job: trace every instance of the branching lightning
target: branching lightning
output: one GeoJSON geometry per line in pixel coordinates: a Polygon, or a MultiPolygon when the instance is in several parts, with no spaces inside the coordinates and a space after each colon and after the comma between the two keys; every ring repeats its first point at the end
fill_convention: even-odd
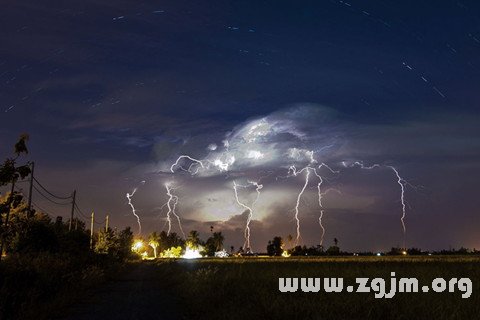
{"type": "Polygon", "coordinates": [[[182,226],[180,218],[176,212],[176,207],[178,203],[179,198],[171,192],[175,189],[169,184],[171,183],[166,183],[165,185],[167,192],[168,200],[166,204],[168,211],[166,216],[168,225],[168,228],[167,235],[170,234],[172,226],[171,215],[172,214],[175,216],[178,222],[179,228],[182,234],[184,239],[186,238],[182,226]]]}
{"type": "Polygon", "coordinates": [[[287,177],[292,176],[296,176],[300,174],[305,171],[305,181],[302,188],[297,196],[295,208],[296,234],[296,241],[295,245],[298,245],[301,235],[300,231],[300,227],[299,208],[301,199],[309,183],[310,176],[311,172],[318,178],[317,190],[318,194],[318,203],[320,208],[319,223],[321,230],[321,236],[320,243],[322,246],[325,233],[325,228],[323,224],[323,216],[325,211],[323,205],[323,199],[322,186],[324,179],[319,173],[318,169],[324,168],[328,169],[331,173],[337,173],[339,172],[334,170],[324,163],[321,163],[316,169],[313,165],[319,162],[313,158],[314,151],[307,151],[306,155],[310,161],[310,163],[299,171],[293,165],[289,167],[287,177]]]}
{"type": "MultiPolygon", "coordinates": [[[[179,174],[186,179],[196,177],[209,179],[205,184],[207,191],[210,182],[219,180],[218,176],[224,174],[227,180],[233,182],[233,189],[236,203],[242,210],[242,214],[247,213],[245,222],[243,247],[247,252],[251,252],[251,227],[253,219],[257,217],[257,204],[265,182],[267,176],[261,177],[262,172],[269,169],[269,175],[288,168],[287,175],[282,178],[295,178],[295,183],[299,184],[294,196],[295,205],[289,214],[292,215],[293,211],[296,231],[295,246],[303,242],[301,231],[304,207],[308,205],[304,199],[313,196],[318,196],[318,212],[314,219],[318,218],[320,245],[323,245],[325,236],[328,236],[324,218],[328,213],[326,205],[326,194],[332,190],[329,178],[339,173],[322,161],[328,162],[324,149],[334,147],[333,143],[319,149],[311,150],[310,146],[319,144],[315,136],[311,137],[305,132],[295,127],[295,119],[283,119],[273,114],[271,118],[267,117],[250,121],[247,125],[240,126],[225,135],[225,140],[217,145],[217,141],[206,146],[207,155],[196,158],[186,154],[179,155],[174,162],[170,162],[161,173],[170,176],[170,180],[164,181],[167,200],[160,209],[167,211],[164,228],[168,225],[168,235],[175,229],[177,221],[181,234],[185,237],[181,219],[177,211],[181,209],[177,181],[173,180],[179,174]],[[249,175],[257,172],[253,180],[243,180],[249,175]],[[316,189],[317,195],[313,195],[316,189]]],[[[403,179],[396,167],[382,164],[373,164],[367,167],[360,161],[346,161],[341,163],[347,173],[349,168],[358,168],[368,170],[392,170],[396,178],[394,188],[400,187],[401,216],[400,220],[403,233],[403,245],[405,249],[407,228],[406,221],[407,208],[406,193],[407,186],[416,188],[403,179]]],[[[129,205],[138,223],[138,234],[142,232],[141,218],[136,211],[132,200],[138,187],[126,195],[129,205]]],[[[331,140],[322,137],[321,141],[331,140]]],[[[262,199],[267,194],[263,192],[262,199]]]]}
{"type": "MultiPolygon", "coordinates": [[[[131,199],[136,192],[138,188],[137,186],[136,188],[134,188],[131,194],[129,193],[126,194],[127,200],[128,198],[128,203],[132,210],[132,214],[136,217],[138,225],[138,234],[140,235],[142,231],[142,228],[140,216],[136,213],[136,210],[131,200],[131,199]]],[[[141,184],[144,184],[145,182],[146,181],[142,181],[141,184]]]]}
{"type": "Polygon", "coordinates": [[[302,171],[306,170],[305,178],[305,182],[302,188],[297,197],[295,208],[296,231],[296,238],[295,245],[298,245],[299,240],[301,235],[300,234],[300,228],[299,209],[300,201],[303,194],[307,186],[309,181],[310,172],[309,168],[311,167],[306,167],[298,172],[297,173],[295,167],[293,167],[292,170],[294,175],[300,174],[302,171]]]}
{"type": "Polygon", "coordinates": [[[233,180],[233,187],[236,201],[243,208],[248,211],[248,215],[245,228],[244,235],[245,238],[244,247],[247,251],[247,252],[251,250],[250,239],[250,223],[252,219],[253,215],[253,209],[258,200],[260,196],[260,191],[263,187],[263,185],[257,182],[253,181],[248,181],[249,184],[255,186],[257,195],[256,195],[255,199],[250,207],[240,201],[238,194],[238,187],[246,188],[248,186],[243,186],[239,185],[233,180]]]}
{"type": "MultiPolygon", "coordinates": [[[[400,176],[399,171],[395,167],[391,166],[383,166],[390,169],[394,172],[397,179],[397,182],[400,187],[401,192],[400,195],[400,200],[402,208],[402,214],[400,219],[402,227],[403,237],[403,247],[406,248],[406,233],[407,231],[405,222],[406,214],[405,190],[405,186],[410,184],[400,176]]],[[[374,164],[370,166],[364,166],[363,162],[356,161],[358,162],[354,162],[352,166],[357,166],[363,169],[371,170],[372,169],[382,167],[378,164],[374,164]]],[[[343,163],[344,166],[347,167],[346,163],[343,163]]]]}
{"type": "MultiPolygon", "coordinates": [[[[228,171],[229,167],[236,160],[233,156],[228,154],[228,141],[224,140],[224,145],[227,150],[221,157],[214,160],[215,161],[207,160],[203,161],[192,157],[188,155],[180,155],[174,163],[170,167],[170,172],[175,174],[175,169],[177,168],[188,173],[193,176],[198,174],[200,170],[208,169],[211,164],[220,171],[228,171]],[[191,162],[186,169],[182,164],[185,159],[192,161],[191,162]],[[224,160],[221,159],[223,156],[224,160]]],[[[172,223],[171,214],[177,219],[180,231],[185,239],[185,234],[183,230],[180,218],[176,211],[179,200],[178,196],[174,195],[172,192],[173,188],[170,182],[165,184],[167,192],[168,199],[164,206],[166,205],[168,209],[166,216],[168,227],[168,234],[170,234],[172,227],[172,223]]]]}
{"type": "MultiPolygon", "coordinates": [[[[300,225],[301,221],[300,216],[300,208],[301,200],[312,178],[312,173],[318,180],[317,186],[319,213],[318,222],[321,230],[320,245],[323,245],[326,230],[323,220],[325,214],[324,199],[325,192],[322,192],[325,179],[321,174],[322,168],[326,169],[331,173],[335,174],[340,172],[333,169],[323,162],[318,165],[319,162],[314,158],[314,151],[302,149],[293,148],[289,150],[289,156],[297,160],[305,159],[309,162],[306,166],[299,170],[293,165],[289,166],[287,178],[305,173],[305,179],[299,192],[296,197],[294,218],[296,223],[296,238],[295,245],[299,244],[301,238],[300,225]]],[[[170,172],[175,173],[175,168],[187,172],[193,176],[198,174],[202,170],[208,170],[213,169],[220,172],[229,171],[230,167],[235,161],[234,155],[229,153],[228,148],[229,146],[228,141],[224,141],[224,146],[226,150],[216,158],[200,160],[194,158],[187,155],[180,155],[170,168],[170,172]],[[184,164],[184,160],[191,161],[188,167],[184,164]]],[[[238,188],[248,188],[248,186],[240,185],[233,181],[233,186],[235,197],[237,204],[246,210],[248,214],[244,232],[244,248],[248,250],[251,246],[250,238],[251,234],[250,224],[253,217],[255,205],[259,198],[263,185],[253,181],[248,181],[249,185],[255,186],[257,194],[255,199],[250,206],[240,200],[238,188]]],[[[404,246],[405,248],[406,228],[405,220],[406,216],[405,187],[408,183],[400,175],[397,169],[392,166],[383,166],[379,164],[374,164],[370,166],[365,166],[360,160],[352,163],[341,162],[344,167],[359,167],[362,169],[370,170],[383,167],[392,170],[397,178],[397,182],[401,189],[401,194],[400,199],[402,207],[401,223],[404,237],[404,246]]],[[[171,216],[173,215],[178,221],[182,234],[184,234],[181,224],[180,218],[176,212],[176,208],[179,200],[178,196],[173,194],[171,185],[168,182],[166,185],[168,200],[166,204],[168,208],[167,216],[168,230],[170,234],[172,226],[171,216]]],[[[247,158],[256,160],[263,158],[264,154],[257,150],[250,150],[247,154],[247,158]]],[[[134,191],[129,197],[129,204],[131,204],[130,197],[134,195],[134,191]]],[[[132,212],[137,216],[132,204],[132,212]]]]}
{"type": "MultiPolygon", "coordinates": [[[[231,149],[229,140],[223,140],[223,152],[217,151],[217,144],[211,144],[206,148],[211,151],[206,158],[197,159],[187,155],[180,155],[170,167],[170,172],[174,174],[179,171],[183,171],[192,176],[203,174],[208,175],[226,171],[229,176],[233,167],[239,165],[239,168],[246,163],[255,166],[263,165],[274,159],[279,153],[261,148],[264,141],[268,140],[269,135],[283,132],[284,128],[280,127],[275,130],[275,123],[269,123],[265,118],[257,121],[246,130],[240,130],[240,134],[232,135],[233,143],[231,149]]],[[[319,211],[318,222],[321,230],[320,245],[323,245],[326,230],[323,219],[326,211],[324,200],[325,192],[324,187],[328,179],[323,173],[337,174],[339,171],[334,170],[326,164],[316,160],[315,153],[332,146],[330,145],[316,151],[296,147],[288,148],[286,155],[293,160],[293,164],[288,169],[288,175],[284,178],[295,177],[301,174],[304,179],[301,188],[296,196],[294,217],[296,225],[296,236],[295,245],[298,245],[301,239],[301,203],[311,180],[317,179],[317,191],[319,211]]],[[[251,248],[251,232],[250,225],[254,215],[255,206],[259,198],[263,185],[254,181],[248,181],[248,185],[239,185],[234,179],[233,186],[236,203],[248,212],[244,233],[244,248],[248,250],[251,248]],[[239,194],[239,188],[253,188],[254,186],[256,191],[256,196],[253,202],[242,200],[239,194]]],[[[401,223],[404,237],[404,248],[406,235],[406,212],[405,189],[409,183],[402,178],[395,167],[377,164],[365,166],[361,161],[355,162],[341,162],[345,168],[358,167],[362,169],[371,170],[377,168],[387,168],[393,171],[397,179],[397,182],[401,189],[400,199],[402,207],[401,223]]],[[[172,230],[172,216],[177,219],[181,231],[185,238],[180,218],[176,211],[179,200],[178,196],[174,194],[171,182],[165,184],[168,200],[165,205],[168,209],[167,215],[168,233],[172,230]]],[[[127,194],[134,215],[138,217],[129,198],[135,193],[135,189],[131,195],[127,194]]],[[[287,132],[296,133],[295,136],[302,137],[296,130],[287,132]]],[[[232,177],[242,173],[240,171],[232,173],[232,177]]],[[[138,218],[140,228],[140,219],[138,218]]]]}
{"type": "MultiPolygon", "coordinates": [[[[170,234],[172,227],[172,223],[171,214],[176,218],[178,222],[179,228],[184,238],[186,238],[181,222],[180,218],[176,211],[176,208],[179,200],[178,196],[174,195],[172,192],[175,188],[172,187],[170,182],[165,183],[166,192],[168,199],[164,206],[166,205],[168,209],[166,216],[166,221],[168,225],[168,229],[167,234],[170,234]]],[[[183,171],[190,173],[192,176],[197,174],[200,169],[205,169],[205,165],[202,161],[192,157],[188,155],[182,155],[177,158],[177,160],[171,165],[170,169],[171,173],[175,173],[175,168],[179,167],[178,168],[183,171]],[[185,169],[181,164],[182,159],[187,159],[191,161],[190,165],[185,169]]]]}
{"type": "Polygon", "coordinates": [[[177,166],[182,170],[188,172],[193,175],[197,174],[200,168],[204,168],[204,166],[203,162],[197,159],[191,157],[187,155],[180,155],[175,162],[171,165],[170,170],[173,174],[175,172],[174,170],[177,166]],[[193,161],[192,162],[187,169],[180,165],[179,164],[182,159],[187,159],[191,161],[193,161]],[[196,167],[196,170],[192,172],[193,167],[196,167]],[[195,165],[198,164],[197,166],[195,165]]]}
{"type": "MultiPolygon", "coordinates": [[[[317,177],[318,177],[319,181],[317,185],[318,195],[318,202],[320,209],[319,224],[322,231],[321,235],[320,244],[321,245],[323,245],[324,236],[326,231],[324,226],[323,223],[324,209],[322,199],[323,201],[323,195],[321,189],[322,185],[324,181],[323,177],[314,169],[313,171],[317,177]]],[[[318,167],[319,170],[323,167],[327,168],[330,172],[334,173],[338,173],[338,171],[335,171],[329,167],[329,166],[324,163],[321,163],[318,167]]]]}

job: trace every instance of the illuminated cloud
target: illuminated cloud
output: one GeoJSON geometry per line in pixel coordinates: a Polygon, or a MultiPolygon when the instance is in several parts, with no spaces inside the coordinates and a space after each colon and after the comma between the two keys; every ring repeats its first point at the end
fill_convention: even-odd
{"type": "MultiPolygon", "coordinates": [[[[328,158],[335,146],[340,145],[340,134],[337,129],[331,126],[333,119],[331,110],[325,107],[310,105],[303,105],[280,111],[264,117],[249,120],[235,127],[232,131],[225,134],[221,141],[223,146],[219,148],[215,142],[210,142],[207,146],[208,153],[202,157],[194,157],[198,155],[190,155],[204,163],[205,169],[197,171],[200,176],[208,176],[222,174],[228,171],[239,172],[258,169],[276,169],[284,168],[297,163],[315,163],[315,156],[324,161],[328,158]]],[[[168,163],[163,163],[160,168],[165,168],[168,163]]],[[[176,161],[172,157],[170,161],[176,161]]],[[[190,166],[186,162],[184,166],[190,166]]]]}

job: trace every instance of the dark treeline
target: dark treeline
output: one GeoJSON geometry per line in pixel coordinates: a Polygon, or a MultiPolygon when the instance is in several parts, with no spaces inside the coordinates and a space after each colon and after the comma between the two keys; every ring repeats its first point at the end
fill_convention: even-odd
{"type": "MultiPolygon", "coordinates": [[[[395,256],[408,255],[412,256],[419,255],[480,255],[480,251],[475,249],[471,250],[466,248],[454,249],[435,251],[426,251],[416,248],[412,248],[404,249],[406,248],[393,247],[387,252],[354,252],[342,251],[339,246],[339,240],[336,238],[333,239],[333,245],[326,249],[321,245],[312,246],[308,247],[304,245],[293,246],[289,249],[285,249],[286,244],[281,236],[277,236],[268,242],[267,249],[267,254],[271,256],[279,256],[287,254],[293,256],[372,256],[395,256]]],[[[291,242],[291,236],[288,236],[288,242],[291,242]]]]}

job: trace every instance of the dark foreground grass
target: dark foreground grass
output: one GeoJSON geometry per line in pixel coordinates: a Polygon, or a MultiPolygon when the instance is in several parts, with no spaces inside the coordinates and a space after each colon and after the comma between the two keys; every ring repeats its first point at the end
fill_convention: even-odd
{"type": "Polygon", "coordinates": [[[158,269],[162,276],[170,282],[184,309],[185,317],[189,319],[380,319],[480,319],[480,257],[349,257],[345,258],[245,258],[158,261],[158,269]],[[355,284],[355,277],[382,278],[387,279],[387,293],[390,287],[391,272],[396,272],[396,277],[416,277],[419,281],[419,287],[430,284],[433,279],[439,277],[446,279],[468,277],[473,281],[473,293],[469,299],[461,299],[461,292],[449,293],[398,293],[391,299],[375,299],[373,293],[302,293],[281,293],[278,289],[278,277],[343,277],[346,285],[355,284]]]}
{"type": "Polygon", "coordinates": [[[0,319],[43,320],[51,319],[62,314],[65,308],[73,303],[90,289],[103,283],[123,270],[123,265],[107,257],[90,254],[86,255],[50,254],[9,256],[0,263],[0,319]]]}

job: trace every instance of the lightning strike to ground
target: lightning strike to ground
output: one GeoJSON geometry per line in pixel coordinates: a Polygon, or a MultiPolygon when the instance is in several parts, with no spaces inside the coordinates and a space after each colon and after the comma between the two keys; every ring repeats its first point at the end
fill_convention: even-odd
{"type": "Polygon", "coordinates": [[[167,234],[168,236],[170,234],[172,227],[171,214],[173,214],[176,218],[178,222],[179,228],[182,234],[184,239],[186,238],[183,229],[180,218],[176,212],[176,207],[178,203],[179,198],[175,195],[172,193],[173,187],[171,187],[170,183],[166,183],[165,186],[167,191],[167,195],[169,198],[166,204],[168,211],[166,216],[168,225],[168,229],[167,234]]]}
{"type": "Polygon", "coordinates": [[[400,197],[402,208],[402,215],[400,220],[401,220],[402,227],[404,239],[403,240],[403,247],[406,248],[406,227],[405,222],[406,214],[405,193],[405,186],[406,182],[400,175],[398,171],[395,167],[391,166],[387,166],[392,170],[393,170],[397,178],[397,182],[399,185],[401,189],[401,197],[400,197]]]}
{"type": "MultiPolygon", "coordinates": [[[[405,186],[409,183],[401,177],[398,171],[395,167],[391,166],[384,166],[387,168],[391,169],[394,173],[397,179],[397,182],[400,187],[401,192],[400,195],[400,200],[402,208],[402,215],[400,219],[402,227],[403,237],[403,247],[406,248],[406,233],[407,231],[405,221],[406,217],[406,213],[405,190],[405,186]]],[[[352,166],[358,166],[362,169],[370,170],[376,168],[380,168],[382,165],[376,164],[367,167],[361,162],[356,161],[352,166]]],[[[345,164],[344,162],[344,166],[346,166],[345,164]]]]}
{"type": "MultiPolygon", "coordinates": [[[[321,235],[320,244],[321,245],[323,245],[324,237],[326,229],[325,228],[323,224],[324,209],[322,199],[323,201],[323,195],[321,189],[322,185],[324,181],[323,177],[314,169],[313,171],[316,176],[318,177],[319,181],[317,185],[318,195],[318,202],[320,209],[319,224],[322,231],[321,235]]],[[[319,170],[323,167],[327,168],[330,172],[334,173],[334,174],[339,172],[335,171],[329,167],[329,166],[324,163],[321,163],[318,167],[319,170]]]]}
{"type": "Polygon", "coordinates": [[[243,208],[248,211],[248,214],[245,228],[244,233],[245,240],[244,245],[245,250],[246,249],[247,253],[251,251],[250,238],[251,231],[250,228],[250,223],[252,219],[253,215],[253,211],[254,207],[258,200],[260,196],[260,191],[264,186],[254,181],[248,181],[249,184],[255,186],[257,195],[255,199],[250,207],[240,201],[238,194],[238,187],[246,188],[248,186],[243,186],[237,185],[235,181],[233,181],[233,187],[236,201],[243,208]]]}
{"type": "Polygon", "coordinates": [[[308,185],[309,181],[310,171],[309,169],[312,167],[306,167],[299,171],[296,170],[295,166],[291,166],[289,169],[289,173],[291,172],[292,176],[296,176],[304,171],[306,171],[305,178],[305,182],[301,190],[297,196],[297,198],[295,208],[295,213],[294,217],[296,222],[296,238],[295,245],[298,245],[301,236],[300,231],[300,226],[299,211],[300,201],[303,194],[308,185]]]}
{"type": "Polygon", "coordinates": [[[320,209],[319,223],[321,230],[321,235],[320,244],[322,245],[326,229],[323,224],[323,217],[325,212],[322,201],[323,199],[322,186],[324,179],[321,175],[318,170],[324,168],[328,169],[331,173],[339,173],[326,164],[322,162],[316,169],[313,165],[319,162],[313,158],[313,151],[309,151],[306,153],[310,161],[310,163],[298,172],[295,166],[290,166],[287,177],[292,176],[296,176],[306,170],[305,178],[305,182],[302,188],[297,197],[295,208],[296,234],[296,244],[297,246],[301,236],[300,229],[300,224],[299,211],[300,201],[308,185],[311,171],[318,179],[317,189],[318,193],[318,202],[320,209]]]}

